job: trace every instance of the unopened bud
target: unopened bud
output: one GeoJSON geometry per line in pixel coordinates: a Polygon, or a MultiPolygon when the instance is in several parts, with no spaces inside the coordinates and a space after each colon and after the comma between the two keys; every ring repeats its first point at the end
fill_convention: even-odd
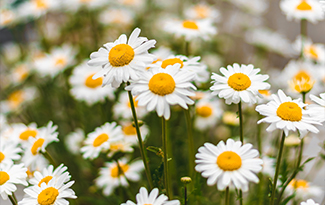
{"type": "Polygon", "coordinates": [[[190,177],[182,177],[181,180],[182,183],[187,184],[191,183],[192,181],[190,177]]]}

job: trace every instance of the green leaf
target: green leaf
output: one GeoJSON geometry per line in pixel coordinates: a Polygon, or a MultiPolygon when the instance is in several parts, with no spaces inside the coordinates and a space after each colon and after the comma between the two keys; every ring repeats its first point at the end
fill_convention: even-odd
{"type": "Polygon", "coordinates": [[[281,205],[286,205],[289,201],[295,197],[295,193],[291,195],[284,199],[280,204],[281,205]]]}
{"type": "Polygon", "coordinates": [[[163,152],[161,148],[156,147],[152,146],[148,146],[146,149],[149,151],[150,151],[154,153],[158,156],[163,157],[163,152]]]}

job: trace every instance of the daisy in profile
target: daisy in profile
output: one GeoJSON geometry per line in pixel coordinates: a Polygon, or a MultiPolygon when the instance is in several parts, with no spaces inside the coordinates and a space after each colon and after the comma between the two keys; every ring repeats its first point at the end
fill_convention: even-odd
{"type": "Polygon", "coordinates": [[[22,201],[18,201],[18,205],[33,205],[37,204],[42,205],[47,205],[51,204],[55,205],[68,204],[70,203],[64,198],[69,198],[73,199],[77,198],[74,191],[70,188],[74,183],[74,181],[71,181],[65,184],[65,182],[69,181],[70,176],[63,174],[56,180],[50,180],[47,184],[43,182],[40,186],[36,185],[25,188],[24,191],[26,194],[22,201]]]}
{"type": "Polygon", "coordinates": [[[91,159],[97,158],[99,156],[100,152],[104,152],[109,150],[110,146],[110,143],[116,141],[123,139],[123,137],[121,127],[116,124],[116,122],[111,122],[113,123],[106,123],[100,127],[98,127],[92,132],[87,135],[87,139],[84,142],[85,145],[81,148],[81,152],[83,153],[83,157],[86,159],[90,158],[91,159]]]}
{"type": "Polygon", "coordinates": [[[185,16],[189,19],[210,19],[217,20],[220,16],[220,12],[216,9],[211,6],[204,3],[198,3],[200,4],[193,5],[185,10],[185,16]]]}
{"type": "Polygon", "coordinates": [[[139,160],[131,163],[127,163],[127,158],[123,158],[118,161],[118,165],[116,162],[105,163],[105,167],[100,168],[99,175],[99,176],[95,181],[96,185],[101,188],[103,188],[103,191],[104,195],[109,196],[113,191],[116,187],[121,186],[126,187],[130,184],[128,184],[128,180],[133,181],[139,181],[141,177],[141,173],[144,169],[143,161],[139,160]]]}
{"type": "Polygon", "coordinates": [[[325,93],[321,93],[318,98],[317,96],[311,94],[310,96],[309,96],[312,101],[316,103],[317,104],[313,104],[309,105],[307,109],[312,113],[310,114],[312,117],[313,118],[319,118],[321,122],[324,122],[325,120],[325,93]]]}
{"type": "Polygon", "coordinates": [[[271,132],[277,129],[283,130],[286,136],[288,136],[290,130],[294,132],[297,131],[300,133],[300,138],[306,135],[308,131],[315,133],[317,133],[320,131],[313,125],[321,125],[318,119],[313,119],[315,118],[310,117],[311,111],[303,108],[307,106],[307,104],[302,103],[301,98],[293,100],[291,97],[285,95],[285,94],[282,90],[278,90],[277,95],[273,94],[272,95],[273,100],[265,104],[256,106],[256,111],[262,115],[267,116],[257,122],[258,124],[263,122],[270,123],[270,126],[265,131],[271,132]]]}
{"type": "Polygon", "coordinates": [[[241,101],[246,103],[253,104],[257,102],[257,96],[261,96],[258,91],[271,88],[269,83],[263,82],[270,77],[267,75],[258,74],[261,70],[258,68],[254,68],[253,64],[245,65],[240,65],[234,62],[233,66],[229,65],[225,69],[224,67],[220,68],[220,72],[224,75],[223,76],[213,73],[211,79],[214,80],[213,84],[210,88],[213,95],[217,95],[221,98],[225,98],[227,104],[237,104],[241,101]]]}
{"type": "Polygon", "coordinates": [[[234,126],[238,126],[239,124],[239,119],[236,113],[228,111],[227,111],[223,113],[222,119],[223,123],[229,125],[234,126]]]}
{"type": "Polygon", "coordinates": [[[22,164],[14,165],[13,163],[9,164],[6,164],[0,163],[0,193],[1,196],[4,200],[8,199],[8,195],[12,195],[17,189],[16,184],[21,184],[25,186],[29,185],[28,184],[26,180],[27,176],[27,172],[26,174],[27,168],[22,164]]]}
{"type": "Polygon", "coordinates": [[[140,31],[142,31],[138,28],[135,28],[131,34],[128,40],[125,34],[123,34],[114,42],[107,43],[101,48],[96,52],[91,53],[90,57],[91,59],[87,64],[91,66],[102,67],[102,70],[101,70],[93,76],[93,80],[104,76],[103,85],[111,84],[115,88],[119,87],[122,82],[126,82],[130,80],[137,80],[141,72],[145,70],[147,64],[151,63],[154,59],[154,56],[148,53],[148,50],[154,46],[156,42],[155,40],[149,40],[144,37],[139,37],[140,31]]]}
{"type": "Polygon", "coordinates": [[[65,143],[67,149],[72,153],[76,155],[80,153],[80,149],[85,138],[85,134],[84,132],[81,128],[77,128],[74,132],[69,133],[65,138],[64,144],[65,143]]]}
{"type": "Polygon", "coordinates": [[[0,163],[3,164],[12,164],[14,160],[19,160],[21,157],[19,153],[23,152],[22,151],[22,149],[17,146],[17,143],[7,140],[3,140],[1,136],[0,141],[1,139],[0,148],[0,163]]]}
{"type": "Polygon", "coordinates": [[[181,37],[184,36],[186,41],[189,41],[194,39],[201,38],[204,40],[209,40],[211,36],[216,35],[217,33],[217,29],[213,24],[212,20],[210,19],[194,20],[184,20],[172,19],[166,21],[163,28],[166,32],[173,34],[177,37],[181,37]]]}
{"type": "Polygon", "coordinates": [[[312,199],[309,199],[305,202],[301,202],[301,204],[299,205],[320,205],[318,203],[314,203],[316,202],[312,199]]]}
{"type": "MultiPolygon", "coordinates": [[[[317,43],[313,43],[311,39],[309,38],[304,38],[303,47],[303,54],[306,59],[318,62],[319,63],[324,64],[325,62],[325,45],[323,44],[317,43]]],[[[294,48],[298,55],[300,53],[302,49],[302,37],[300,36],[298,36],[295,41],[293,45],[294,48]]]]}
{"type": "Polygon", "coordinates": [[[132,10],[124,8],[114,8],[108,7],[108,8],[102,11],[99,15],[99,22],[103,24],[104,25],[112,25],[120,27],[130,26],[134,21],[134,17],[135,15],[132,10]]]}
{"type": "Polygon", "coordinates": [[[1,101],[0,105],[1,111],[1,112],[5,113],[14,112],[18,112],[22,107],[26,105],[30,102],[34,100],[37,96],[37,92],[36,88],[32,87],[28,87],[22,89],[16,90],[9,94],[5,100],[1,101]]]}
{"type": "Polygon", "coordinates": [[[323,11],[321,3],[317,0],[282,0],[280,3],[280,7],[282,11],[286,15],[288,20],[292,20],[293,19],[299,21],[303,19],[305,19],[313,23],[317,23],[319,21],[324,19],[324,11],[323,11]]]}
{"type": "Polygon", "coordinates": [[[67,171],[67,167],[62,164],[55,169],[54,169],[53,165],[50,165],[42,170],[42,172],[38,171],[35,171],[33,174],[34,177],[29,180],[29,182],[31,185],[35,185],[41,187],[41,184],[44,183],[48,184],[49,182],[49,181],[53,180],[57,181],[62,175],[67,175],[63,178],[65,179],[64,183],[70,180],[71,177],[67,171]]]}
{"type": "Polygon", "coordinates": [[[204,146],[200,147],[196,156],[196,171],[201,172],[203,177],[208,178],[207,183],[210,186],[216,184],[219,190],[224,190],[228,187],[234,187],[243,191],[247,191],[249,180],[256,183],[260,182],[259,181],[258,177],[254,174],[262,170],[263,161],[257,158],[259,153],[256,149],[252,149],[253,145],[248,143],[243,145],[240,141],[235,141],[231,139],[227,139],[226,145],[222,140],[216,146],[210,143],[205,143],[204,146]]]}
{"type": "Polygon", "coordinates": [[[297,197],[298,197],[301,199],[305,199],[311,197],[311,196],[318,197],[322,196],[324,192],[321,187],[320,187],[313,185],[307,181],[302,179],[293,179],[288,185],[286,189],[285,188],[285,192],[289,195],[293,194],[295,192],[297,197]]]}
{"type": "MultiPolygon", "coordinates": [[[[131,122],[122,122],[122,130],[124,137],[125,141],[132,144],[133,145],[138,145],[138,140],[137,136],[136,129],[131,122]]],[[[147,125],[143,124],[140,128],[141,136],[143,141],[145,140],[148,134],[149,130],[147,125]]]]}
{"type": "Polygon", "coordinates": [[[178,200],[176,200],[168,201],[168,197],[166,195],[162,194],[158,196],[159,192],[158,188],[154,188],[149,194],[145,187],[141,187],[138,194],[136,195],[136,199],[137,203],[135,203],[129,200],[125,203],[120,204],[123,205],[143,205],[147,204],[154,205],[180,205],[180,201],[178,200]]]}
{"type": "Polygon", "coordinates": [[[114,99],[114,90],[111,86],[107,86],[104,88],[102,88],[103,77],[100,77],[94,80],[92,77],[102,68],[98,67],[92,67],[88,66],[86,62],[85,62],[80,65],[74,68],[73,72],[69,79],[70,85],[71,83],[71,87],[70,94],[78,100],[85,101],[89,106],[98,102],[104,102],[105,98],[114,99]]]}
{"type": "Polygon", "coordinates": [[[170,65],[165,68],[153,68],[144,73],[139,81],[132,82],[131,85],[126,87],[126,90],[132,91],[132,95],[138,96],[134,99],[137,100],[139,106],[145,106],[149,112],[155,109],[159,117],[164,117],[167,121],[170,117],[170,105],[178,104],[185,109],[188,109],[188,104],[191,105],[195,102],[188,97],[196,95],[193,90],[196,90],[196,87],[190,83],[194,79],[194,74],[189,72],[183,71],[180,68],[181,65],[178,63],[174,65],[170,65]]]}

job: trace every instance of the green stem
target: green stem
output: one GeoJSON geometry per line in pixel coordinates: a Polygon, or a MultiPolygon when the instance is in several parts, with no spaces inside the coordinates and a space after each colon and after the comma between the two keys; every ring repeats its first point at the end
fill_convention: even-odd
{"type": "Polygon", "coordinates": [[[260,181],[258,185],[258,190],[257,194],[258,198],[258,205],[263,205],[264,203],[264,196],[263,192],[264,182],[264,177],[262,173],[259,173],[259,177],[260,181]]]}
{"type": "Polygon", "coordinates": [[[14,193],[12,193],[13,199],[14,199],[16,203],[18,203],[17,199],[14,193]]]}
{"type": "Polygon", "coordinates": [[[284,131],[283,131],[280,143],[280,147],[279,152],[277,158],[276,168],[273,184],[271,196],[270,205],[274,205],[275,197],[277,182],[279,174],[281,161],[283,150],[285,138],[285,134],[284,131]]]}
{"type": "MultiPolygon", "coordinates": [[[[140,149],[140,153],[145,167],[145,170],[150,189],[153,189],[153,184],[151,176],[150,168],[149,167],[147,158],[145,149],[143,144],[141,135],[138,121],[134,104],[134,101],[132,96],[131,91],[128,91],[129,100],[132,112],[133,117],[136,130],[138,141],[140,149]]],[[[127,81],[127,85],[130,85],[129,81],[128,83],[127,81]]]]}
{"type": "Polygon", "coordinates": [[[43,155],[50,163],[51,164],[55,167],[57,167],[57,164],[48,152],[49,151],[44,151],[46,152],[41,152],[43,155]]]}
{"type": "Polygon", "coordinates": [[[304,104],[306,101],[306,92],[303,92],[302,95],[302,99],[304,104]]]}
{"type": "Polygon", "coordinates": [[[168,163],[167,140],[167,130],[166,121],[164,117],[162,117],[162,144],[164,156],[164,180],[166,192],[166,194],[169,198],[170,196],[169,177],[168,168],[168,163]]]}
{"type": "Polygon", "coordinates": [[[300,58],[303,58],[304,57],[303,52],[304,54],[303,50],[304,52],[304,44],[305,40],[307,37],[307,20],[303,19],[303,21],[302,19],[300,23],[300,27],[301,41],[302,39],[301,45],[301,49],[300,58]]]}
{"type": "Polygon", "coordinates": [[[184,188],[184,205],[185,205],[189,204],[187,202],[187,186],[185,183],[184,188]]]}
{"type": "MultiPolygon", "coordinates": [[[[241,100],[238,104],[238,111],[239,117],[240,129],[239,128],[240,141],[242,142],[242,146],[244,144],[243,131],[243,118],[242,113],[241,100]]],[[[242,190],[239,190],[239,197],[240,205],[244,204],[243,203],[242,190]]]]}
{"type": "Polygon", "coordinates": [[[17,201],[16,203],[14,199],[10,194],[9,197],[10,200],[13,205],[17,205],[17,201]]]}
{"type": "Polygon", "coordinates": [[[189,108],[188,110],[184,110],[185,112],[186,121],[187,129],[189,148],[188,146],[189,152],[189,173],[190,177],[193,177],[194,165],[195,160],[194,145],[193,139],[192,124],[190,113],[190,112],[189,108]]]}
{"type": "Polygon", "coordinates": [[[225,193],[225,205],[229,205],[230,204],[230,200],[229,187],[227,187],[225,193]]]}

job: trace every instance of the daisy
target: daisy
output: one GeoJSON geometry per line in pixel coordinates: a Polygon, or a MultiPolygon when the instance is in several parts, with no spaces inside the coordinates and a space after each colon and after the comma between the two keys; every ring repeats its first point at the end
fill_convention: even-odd
{"type": "Polygon", "coordinates": [[[187,96],[195,96],[194,91],[190,89],[196,90],[196,87],[189,82],[194,79],[194,74],[189,72],[183,71],[180,68],[181,65],[178,63],[174,65],[170,65],[165,68],[153,68],[143,73],[140,80],[132,83],[124,89],[132,91],[132,94],[138,96],[134,99],[138,101],[138,105],[142,106],[146,106],[147,110],[151,111],[155,109],[159,117],[164,117],[167,121],[170,117],[170,105],[178,104],[185,109],[189,109],[188,108],[187,104],[191,105],[195,102],[187,96]]]}
{"type": "Polygon", "coordinates": [[[100,152],[104,152],[110,149],[110,143],[116,141],[123,139],[122,130],[121,131],[121,126],[117,126],[116,122],[111,122],[113,123],[106,123],[100,127],[98,127],[92,132],[87,135],[87,138],[84,143],[86,145],[81,148],[81,152],[83,153],[83,157],[86,159],[90,158],[91,159],[97,158],[99,156],[100,152]]]}
{"type": "Polygon", "coordinates": [[[99,102],[104,102],[106,97],[112,100],[115,98],[114,94],[114,90],[111,86],[107,86],[104,88],[102,88],[103,77],[98,78],[94,80],[92,77],[102,68],[98,67],[92,67],[88,66],[86,62],[84,62],[73,70],[72,74],[69,79],[70,85],[71,83],[71,87],[70,94],[78,100],[85,101],[89,105],[99,102]]]}
{"type": "Polygon", "coordinates": [[[213,24],[212,20],[208,19],[196,20],[183,20],[174,19],[170,20],[167,20],[164,24],[163,29],[167,32],[173,34],[177,37],[179,37],[184,36],[186,41],[189,41],[197,38],[201,38],[204,40],[209,40],[211,36],[216,35],[217,33],[217,29],[213,24]]]}
{"type": "MultiPolygon", "coordinates": [[[[122,131],[124,136],[124,140],[127,142],[132,144],[133,145],[138,145],[138,140],[137,136],[136,129],[131,122],[127,123],[128,122],[123,122],[122,125],[122,131]]],[[[148,134],[149,130],[147,125],[144,124],[140,126],[140,131],[143,142],[145,140],[148,134]]]]}
{"type": "Polygon", "coordinates": [[[144,167],[143,162],[140,160],[128,164],[126,158],[123,158],[118,161],[119,165],[115,162],[107,163],[105,163],[105,167],[100,168],[99,175],[99,177],[95,179],[95,182],[98,187],[103,188],[103,193],[107,196],[111,194],[116,187],[121,186],[127,187],[129,184],[128,185],[128,180],[133,181],[139,181],[141,177],[141,172],[143,171],[144,167]]]}
{"type": "Polygon", "coordinates": [[[316,0],[282,0],[280,3],[280,7],[287,17],[288,21],[294,19],[299,21],[303,19],[305,19],[313,23],[318,23],[316,22],[324,19],[324,11],[322,10],[322,6],[320,2],[316,0]]]}
{"type": "Polygon", "coordinates": [[[0,12],[0,29],[4,28],[4,27],[12,25],[16,20],[17,19],[17,15],[15,11],[11,9],[7,8],[1,7],[0,12]]]}
{"type": "Polygon", "coordinates": [[[324,122],[325,120],[325,93],[321,93],[319,98],[316,96],[311,94],[310,96],[309,96],[311,100],[315,102],[317,104],[312,104],[308,106],[308,110],[312,111],[310,115],[314,118],[319,118],[321,122],[324,122]]]}
{"type": "Polygon", "coordinates": [[[133,144],[129,142],[128,142],[124,139],[117,141],[111,143],[110,145],[109,152],[107,156],[110,157],[114,156],[114,154],[119,152],[126,153],[130,153],[134,151],[132,150],[134,150],[132,146],[133,144]]]}
{"type": "Polygon", "coordinates": [[[10,74],[10,77],[13,84],[19,84],[25,81],[29,75],[30,73],[30,65],[27,64],[29,63],[21,63],[14,67],[10,74]]]}
{"type": "Polygon", "coordinates": [[[40,187],[41,187],[41,184],[44,183],[48,184],[49,182],[49,181],[53,180],[57,181],[57,179],[61,177],[63,175],[65,175],[65,179],[64,183],[65,183],[70,180],[71,177],[67,171],[67,167],[62,164],[59,166],[54,170],[54,169],[53,165],[50,165],[42,170],[42,172],[36,171],[33,174],[34,177],[28,181],[32,185],[36,185],[40,187]]]}
{"type": "MultiPolygon", "coordinates": [[[[114,104],[113,109],[113,114],[116,120],[117,119],[122,119],[124,120],[133,119],[131,107],[131,105],[129,101],[129,97],[127,92],[121,92],[121,93],[117,102],[114,104]]],[[[139,106],[137,100],[134,100],[134,104],[136,112],[138,119],[143,119],[148,113],[145,108],[144,106],[139,106]]]]}
{"type": "Polygon", "coordinates": [[[275,172],[275,166],[276,162],[275,159],[267,156],[263,156],[262,158],[263,162],[262,168],[263,167],[261,172],[266,175],[269,176],[273,177],[275,172]]]}
{"type": "Polygon", "coordinates": [[[8,95],[6,100],[2,101],[1,102],[0,104],[1,112],[6,113],[13,112],[17,112],[25,105],[34,100],[37,96],[37,92],[36,88],[32,87],[29,87],[14,91],[8,95]]]}
{"type": "Polygon", "coordinates": [[[301,202],[301,204],[299,205],[319,205],[319,204],[314,202],[314,200],[310,199],[309,199],[305,202],[301,202]]]}
{"type": "Polygon", "coordinates": [[[237,114],[233,112],[227,111],[223,113],[222,119],[223,123],[228,124],[226,125],[238,126],[239,124],[239,119],[237,114]]]}
{"type": "Polygon", "coordinates": [[[39,133],[39,131],[35,122],[33,122],[28,125],[21,123],[12,124],[12,132],[11,139],[16,142],[19,143],[24,144],[22,143],[27,142],[30,137],[31,137],[35,138],[39,133]]]}
{"type": "Polygon", "coordinates": [[[252,0],[248,1],[244,0],[231,0],[230,3],[231,1],[234,5],[239,7],[245,11],[249,11],[248,12],[256,15],[260,15],[266,12],[269,6],[268,1],[266,0],[252,0]]]}
{"type": "Polygon", "coordinates": [[[189,19],[210,19],[217,20],[220,16],[220,12],[216,9],[212,7],[209,5],[202,3],[198,3],[200,4],[193,5],[185,10],[185,16],[189,19]]]}
{"type": "Polygon", "coordinates": [[[0,194],[2,198],[2,199],[6,200],[8,197],[8,195],[12,195],[17,189],[16,184],[21,184],[25,186],[29,185],[28,184],[26,180],[27,175],[26,170],[27,172],[27,168],[24,167],[24,164],[20,164],[16,165],[12,164],[6,164],[0,163],[0,194]]]}
{"type": "Polygon", "coordinates": [[[324,192],[323,192],[322,188],[311,184],[307,181],[302,179],[296,180],[298,179],[293,179],[288,185],[285,191],[288,195],[292,195],[295,192],[298,197],[302,199],[304,199],[312,196],[317,197],[318,197],[322,196],[324,192]]]}
{"type": "Polygon", "coordinates": [[[131,10],[124,8],[112,8],[108,7],[107,9],[102,11],[99,15],[99,22],[104,25],[109,25],[120,26],[125,27],[123,26],[128,26],[132,24],[135,18],[134,19],[135,14],[131,10]]]}
{"type": "Polygon", "coordinates": [[[302,103],[301,99],[296,99],[294,100],[290,97],[285,95],[285,94],[282,90],[278,90],[277,95],[273,94],[272,95],[273,100],[265,104],[256,106],[256,111],[262,115],[267,116],[257,122],[258,124],[264,122],[271,123],[269,127],[265,131],[271,132],[276,129],[284,130],[286,136],[288,136],[290,130],[295,132],[296,130],[300,133],[300,137],[305,136],[308,131],[315,133],[319,132],[317,128],[312,124],[322,125],[318,120],[314,119],[309,116],[311,112],[308,110],[303,109],[307,104],[302,103]]]}
{"type": "Polygon", "coordinates": [[[324,64],[325,62],[325,48],[324,44],[317,43],[313,43],[311,39],[309,38],[304,38],[303,41],[301,36],[298,36],[295,41],[293,45],[294,48],[297,53],[300,54],[303,45],[303,54],[306,59],[318,62],[319,63],[324,64]]]}
{"type": "Polygon", "coordinates": [[[18,202],[18,205],[36,205],[34,204],[43,205],[50,205],[48,204],[54,205],[69,204],[69,202],[65,199],[63,198],[69,198],[73,199],[77,198],[74,192],[70,187],[74,184],[74,181],[71,181],[65,184],[68,180],[66,179],[70,177],[70,176],[65,175],[61,175],[56,181],[54,180],[50,180],[47,184],[42,182],[41,186],[36,185],[23,189],[26,194],[25,198],[23,198],[23,200],[18,202]]]}
{"type": "Polygon", "coordinates": [[[148,50],[154,46],[156,42],[155,40],[149,40],[144,37],[139,37],[141,29],[136,28],[131,34],[128,40],[125,34],[123,34],[114,42],[107,43],[101,48],[96,52],[91,53],[90,57],[91,59],[88,63],[88,65],[93,66],[101,66],[103,69],[94,75],[92,79],[96,79],[100,77],[104,77],[103,85],[110,84],[115,88],[119,87],[122,82],[126,82],[130,80],[137,80],[141,72],[146,69],[146,64],[150,63],[155,59],[152,55],[148,53],[148,50]]]}
{"type": "Polygon", "coordinates": [[[204,146],[200,147],[196,156],[197,159],[195,161],[197,164],[195,168],[197,172],[202,172],[202,177],[208,178],[207,183],[210,186],[217,184],[217,188],[220,190],[224,190],[228,187],[232,187],[233,186],[244,191],[248,191],[248,182],[251,181],[256,183],[260,182],[259,181],[258,177],[254,174],[262,170],[263,160],[256,158],[260,153],[255,149],[251,149],[253,145],[248,143],[243,145],[240,141],[235,141],[229,138],[226,143],[226,144],[222,141],[219,142],[217,146],[210,143],[205,143],[204,146]]]}
{"type": "Polygon", "coordinates": [[[253,104],[257,102],[257,96],[260,96],[258,90],[269,89],[271,85],[263,81],[268,80],[269,76],[267,75],[256,74],[261,70],[258,68],[254,68],[253,64],[245,65],[240,65],[234,62],[233,66],[229,65],[225,69],[224,67],[220,68],[220,72],[225,76],[221,76],[213,72],[211,79],[215,80],[214,85],[210,87],[213,95],[217,95],[221,98],[226,98],[226,104],[230,104],[233,103],[237,104],[241,101],[246,103],[253,104]]]}
{"type": "Polygon", "coordinates": [[[13,162],[13,160],[18,160],[22,157],[18,154],[23,150],[16,145],[18,144],[11,141],[5,140],[4,141],[1,137],[0,150],[0,163],[3,164],[12,164],[13,162]]]}
{"type": "Polygon", "coordinates": [[[212,126],[216,125],[216,124],[218,120],[222,115],[223,111],[220,104],[218,100],[214,99],[207,100],[203,99],[204,100],[199,100],[195,105],[195,119],[194,124],[197,129],[202,131],[212,127],[212,126]]]}
{"type": "Polygon", "coordinates": [[[178,200],[176,200],[168,201],[168,197],[166,195],[162,194],[158,196],[159,192],[158,188],[154,188],[149,194],[145,187],[141,187],[138,194],[136,195],[136,199],[137,203],[135,203],[129,200],[125,203],[120,204],[123,205],[165,205],[180,205],[180,201],[178,200]]]}
{"type": "Polygon", "coordinates": [[[79,128],[78,128],[73,132],[69,133],[66,137],[64,142],[66,146],[66,147],[71,153],[75,154],[75,155],[80,153],[80,149],[85,138],[85,134],[83,130],[79,128]]]}
{"type": "Polygon", "coordinates": [[[60,2],[55,0],[31,0],[29,1],[25,1],[21,4],[19,5],[18,10],[20,16],[25,18],[28,17],[32,17],[37,18],[51,10],[58,10],[60,5],[60,2]]]}

